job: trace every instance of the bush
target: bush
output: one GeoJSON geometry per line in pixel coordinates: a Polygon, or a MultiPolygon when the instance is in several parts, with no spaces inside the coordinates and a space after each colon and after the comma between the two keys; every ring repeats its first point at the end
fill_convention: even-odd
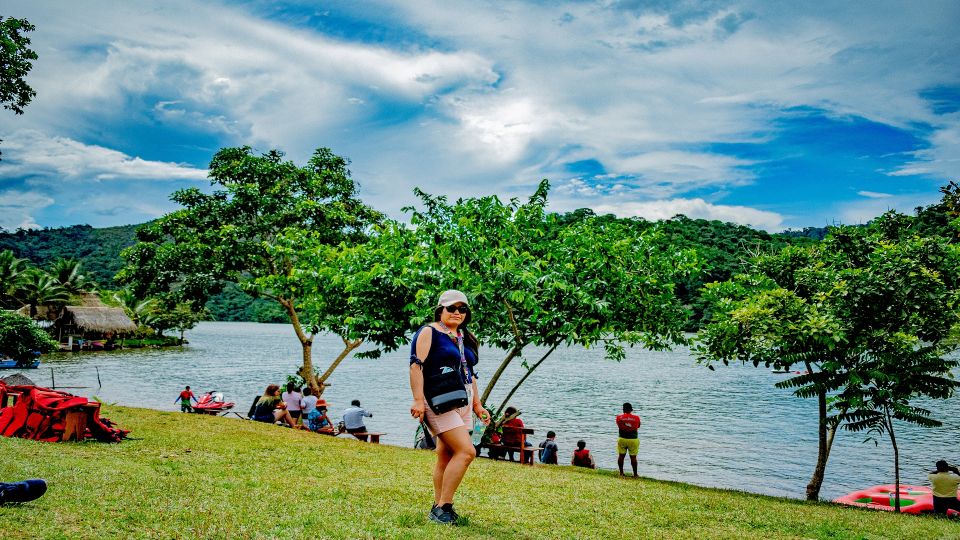
{"type": "Polygon", "coordinates": [[[51,352],[57,349],[57,343],[43,330],[38,327],[28,318],[15,313],[0,310],[0,354],[8,356],[22,364],[30,362],[39,353],[51,352]]]}

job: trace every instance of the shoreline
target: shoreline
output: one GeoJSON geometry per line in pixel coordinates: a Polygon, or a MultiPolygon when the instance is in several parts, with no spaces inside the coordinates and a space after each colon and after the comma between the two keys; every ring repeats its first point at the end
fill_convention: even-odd
{"type": "MultiPolygon", "coordinates": [[[[7,538],[65,537],[78,538],[128,537],[135,538],[281,537],[364,538],[448,538],[453,532],[426,521],[432,494],[430,472],[435,457],[431,453],[328,437],[251,422],[226,422],[218,418],[107,405],[103,414],[131,433],[132,439],[111,445],[100,443],[50,443],[2,438],[0,451],[9,458],[0,463],[0,476],[7,478],[46,477],[51,490],[42,498],[28,504],[3,508],[7,538]],[[283,495],[292,491],[305,500],[294,505],[283,495]]],[[[889,513],[648,479],[619,479],[615,473],[568,467],[525,467],[483,459],[473,463],[456,498],[457,508],[470,521],[454,533],[462,538],[603,538],[626,537],[689,538],[771,538],[952,537],[960,533],[960,524],[946,520],[889,513]]]]}

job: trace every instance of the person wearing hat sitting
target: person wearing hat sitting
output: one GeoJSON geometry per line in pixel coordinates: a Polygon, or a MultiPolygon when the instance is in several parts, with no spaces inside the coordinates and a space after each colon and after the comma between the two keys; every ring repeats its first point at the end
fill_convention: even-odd
{"type": "Polygon", "coordinates": [[[303,388],[303,397],[301,401],[304,421],[304,426],[311,431],[333,431],[332,423],[325,413],[328,406],[326,401],[317,397],[312,394],[312,389],[308,386],[303,388]]]}

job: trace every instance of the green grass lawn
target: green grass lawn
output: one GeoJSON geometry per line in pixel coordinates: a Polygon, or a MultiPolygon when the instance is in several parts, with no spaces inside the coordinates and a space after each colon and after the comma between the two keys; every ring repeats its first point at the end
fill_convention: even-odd
{"type": "Polygon", "coordinates": [[[626,538],[960,538],[960,523],[948,520],[892,514],[644,479],[622,479],[609,472],[546,466],[527,467],[482,459],[474,462],[458,494],[457,509],[470,519],[455,531],[432,524],[425,518],[433,499],[430,478],[433,456],[430,452],[361,443],[240,420],[110,406],[103,412],[138,438],[114,445],[98,443],[42,443],[0,437],[0,480],[46,477],[50,487],[46,496],[29,504],[0,508],[0,538],[14,538],[312,538],[626,538]]]}

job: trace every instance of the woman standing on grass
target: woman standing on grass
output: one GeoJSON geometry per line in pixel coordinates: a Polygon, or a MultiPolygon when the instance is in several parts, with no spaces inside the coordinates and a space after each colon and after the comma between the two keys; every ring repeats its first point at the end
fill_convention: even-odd
{"type": "Polygon", "coordinates": [[[434,504],[428,516],[432,521],[442,524],[456,524],[458,516],[453,507],[453,497],[467,469],[477,455],[469,434],[472,427],[471,408],[486,426],[491,416],[483,407],[479,397],[474,369],[478,361],[478,340],[465,327],[472,320],[467,298],[461,291],[449,290],[442,293],[434,312],[433,322],[420,328],[412,340],[410,364],[410,383],[413,396],[411,415],[425,422],[436,439],[437,461],[433,471],[434,504]],[[459,372],[467,394],[467,405],[439,414],[435,413],[427,404],[425,388],[434,377],[452,371],[459,372]]]}

